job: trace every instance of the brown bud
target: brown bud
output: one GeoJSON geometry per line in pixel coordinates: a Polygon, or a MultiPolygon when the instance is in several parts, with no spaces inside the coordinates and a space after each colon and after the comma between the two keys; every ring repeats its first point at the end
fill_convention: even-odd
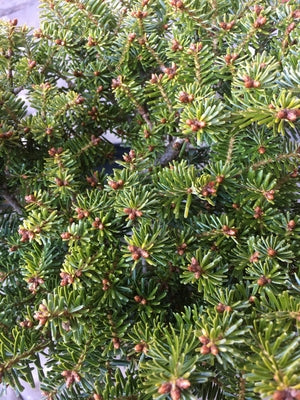
{"type": "Polygon", "coordinates": [[[257,280],[257,284],[262,287],[268,284],[270,280],[264,276],[262,276],[257,280]]]}
{"type": "Polygon", "coordinates": [[[300,17],[300,9],[296,9],[298,10],[293,11],[291,16],[296,19],[299,19],[300,17]]]}
{"type": "Polygon", "coordinates": [[[210,349],[212,354],[215,355],[217,355],[219,352],[219,350],[217,346],[213,344],[211,347],[211,349],[210,349]]]}
{"type": "Polygon", "coordinates": [[[90,47],[92,47],[96,45],[97,43],[95,39],[90,36],[88,37],[88,41],[87,45],[90,47]]]}
{"type": "Polygon", "coordinates": [[[79,94],[75,100],[76,105],[77,104],[81,104],[85,101],[84,97],[83,97],[80,95],[79,94]]]}
{"type": "Polygon", "coordinates": [[[265,198],[268,200],[274,200],[274,196],[275,192],[274,190],[270,190],[268,191],[267,191],[263,193],[265,198]]]}
{"type": "Polygon", "coordinates": [[[9,24],[12,26],[16,26],[18,24],[18,20],[19,19],[15,18],[11,20],[10,19],[9,24]]]}
{"type": "Polygon", "coordinates": [[[32,203],[36,201],[37,200],[35,196],[32,194],[25,196],[25,202],[28,203],[32,203]]]}
{"type": "Polygon", "coordinates": [[[120,347],[120,339],[115,337],[112,338],[113,346],[115,349],[119,349],[120,347]]]}
{"type": "Polygon", "coordinates": [[[297,114],[297,110],[294,110],[292,109],[287,111],[286,119],[292,122],[296,121],[298,117],[297,114]]]}
{"type": "Polygon", "coordinates": [[[53,132],[53,128],[51,127],[47,127],[45,132],[47,136],[48,135],[51,136],[53,132]]]}
{"type": "Polygon", "coordinates": [[[141,296],[137,295],[135,297],[134,295],[134,300],[139,303],[141,302],[142,298],[141,296]]]}
{"type": "Polygon", "coordinates": [[[253,25],[255,29],[256,28],[259,28],[266,24],[267,20],[267,18],[262,16],[259,16],[256,20],[253,25]]]}
{"type": "Polygon", "coordinates": [[[136,33],[129,33],[128,36],[128,40],[129,42],[133,42],[136,37],[136,33]]]}
{"type": "Polygon", "coordinates": [[[205,355],[210,353],[211,351],[211,350],[207,345],[203,345],[200,350],[201,354],[205,355]]]}
{"type": "Polygon", "coordinates": [[[292,231],[295,227],[296,226],[296,222],[294,220],[290,220],[287,225],[287,229],[288,231],[292,231]]]}
{"type": "Polygon", "coordinates": [[[254,12],[255,12],[258,17],[263,9],[263,7],[259,5],[255,4],[254,7],[254,12]]]}
{"type": "Polygon", "coordinates": [[[289,24],[286,30],[286,33],[288,34],[292,33],[290,32],[295,29],[296,25],[296,24],[295,22],[291,22],[293,23],[289,24]]]}
{"type": "Polygon", "coordinates": [[[139,343],[134,346],[134,350],[137,352],[142,352],[144,347],[145,346],[141,343],[139,343]]]}
{"type": "Polygon", "coordinates": [[[216,311],[219,313],[223,313],[225,311],[225,307],[226,307],[223,303],[219,303],[216,307],[216,311]]]}
{"type": "Polygon", "coordinates": [[[140,256],[139,252],[135,251],[136,252],[133,252],[131,256],[132,256],[133,260],[137,261],[138,260],[141,258],[141,254],[140,256]]]}
{"type": "Polygon", "coordinates": [[[253,81],[251,80],[246,80],[244,84],[245,88],[252,88],[253,86],[253,81]]]}
{"type": "Polygon", "coordinates": [[[273,393],[273,400],[285,400],[289,398],[289,396],[286,390],[280,391],[282,390],[278,390],[273,393]]]}
{"type": "Polygon", "coordinates": [[[232,59],[232,58],[231,54],[226,54],[224,57],[225,60],[228,65],[231,61],[232,59]]]}
{"type": "Polygon", "coordinates": [[[149,258],[149,256],[150,256],[148,251],[143,249],[140,249],[140,253],[143,258],[149,258]]]}
{"type": "Polygon", "coordinates": [[[256,297],[254,296],[250,296],[248,300],[249,302],[253,304],[254,302],[255,304],[256,297]]]}
{"type": "Polygon", "coordinates": [[[290,174],[291,178],[296,178],[298,175],[298,170],[296,169],[290,174]]]}
{"type": "Polygon", "coordinates": [[[218,175],[216,178],[216,182],[218,183],[222,183],[223,182],[225,177],[223,176],[225,175],[218,175]]]}
{"type": "Polygon", "coordinates": [[[28,60],[28,65],[29,69],[33,69],[36,65],[36,61],[34,60],[28,60]]]}
{"type": "Polygon", "coordinates": [[[158,392],[160,394],[166,394],[170,392],[172,388],[172,384],[169,382],[165,382],[159,387],[158,392]]]}
{"type": "Polygon", "coordinates": [[[207,345],[209,342],[210,341],[208,337],[203,335],[199,337],[199,340],[202,344],[207,345]]]}
{"type": "Polygon", "coordinates": [[[268,256],[273,257],[277,254],[276,250],[271,248],[268,248],[267,252],[268,256]]]}
{"type": "Polygon", "coordinates": [[[71,238],[71,234],[68,232],[64,232],[60,235],[63,240],[67,240],[71,238]]]}
{"type": "Polygon", "coordinates": [[[287,117],[287,111],[284,109],[278,111],[276,116],[278,117],[276,118],[283,119],[287,117]]]}
{"type": "Polygon", "coordinates": [[[264,146],[260,146],[258,149],[258,153],[262,155],[263,154],[266,152],[266,148],[264,146]]]}
{"type": "Polygon", "coordinates": [[[256,219],[260,219],[263,215],[264,214],[262,208],[258,206],[254,208],[254,213],[253,217],[256,219]]]}
{"type": "Polygon", "coordinates": [[[171,389],[170,394],[172,400],[180,400],[181,396],[181,392],[180,388],[176,387],[171,389]]]}
{"type": "Polygon", "coordinates": [[[39,27],[35,32],[34,30],[34,37],[37,38],[41,38],[43,36],[43,32],[42,31],[39,27]]]}
{"type": "Polygon", "coordinates": [[[258,262],[260,254],[258,254],[260,253],[256,251],[250,256],[249,261],[250,263],[254,263],[258,262]]]}
{"type": "Polygon", "coordinates": [[[191,384],[189,380],[187,379],[182,378],[178,378],[175,383],[178,388],[182,390],[187,389],[191,386],[191,384]]]}

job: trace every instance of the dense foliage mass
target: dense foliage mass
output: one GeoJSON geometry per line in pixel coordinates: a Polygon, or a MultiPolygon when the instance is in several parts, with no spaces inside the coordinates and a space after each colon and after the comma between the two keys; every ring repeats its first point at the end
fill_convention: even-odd
{"type": "Polygon", "coordinates": [[[38,368],[44,399],[143,400],[157,399],[186,400],[258,399],[269,396],[274,400],[300,400],[299,298],[300,288],[299,261],[300,256],[299,179],[299,159],[300,75],[298,46],[300,9],[297,1],[279,0],[41,0],[42,23],[39,29],[31,30],[14,20],[0,22],[0,192],[1,199],[0,268],[0,381],[22,391],[22,380],[32,383],[32,365],[38,368]],[[114,165],[114,145],[109,142],[108,131],[121,139],[124,153],[114,165]],[[46,359],[46,368],[40,365],[41,353],[46,359]]]}

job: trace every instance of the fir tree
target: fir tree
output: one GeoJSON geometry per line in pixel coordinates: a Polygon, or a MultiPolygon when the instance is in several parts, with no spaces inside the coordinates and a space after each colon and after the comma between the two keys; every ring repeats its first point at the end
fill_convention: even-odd
{"type": "Polygon", "coordinates": [[[37,366],[44,399],[143,400],[159,399],[180,400],[247,399],[300,400],[299,295],[300,221],[299,214],[299,151],[300,83],[298,46],[300,10],[296,0],[41,0],[41,27],[34,31],[13,20],[0,22],[0,185],[1,207],[0,263],[0,381],[22,392],[22,379],[33,384],[32,365],[37,366]],[[115,133],[127,147],[110,174],[104,166],[115,161],[114,146],[107,138],[107,132],[115,133]],[[46,370],[40,363],[41,353],[46,357],[46,370]]]}

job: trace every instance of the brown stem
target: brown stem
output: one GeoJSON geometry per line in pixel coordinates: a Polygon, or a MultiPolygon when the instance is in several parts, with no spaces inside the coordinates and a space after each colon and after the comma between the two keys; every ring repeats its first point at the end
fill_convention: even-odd
{"type": "Polygon", "coordinates": [[[235,136],[232,136],[229,142],[228,152],[227,153],[226,164],[229,164],[231,162],[232,156],[234,145],[235,140],[235,136]]]}
{"type": "Polygon", "coordinates": [[[17,214],[22,215],[23,213],[23,211],[20,205],[14,197],[15,196],[13,196],[5,190],[5,191],[1,193],[1,197],[3,197],[6,203],[13,208],[13,209],[17,214]]]}
{"type": "Polygon", "coordinates": [[[246,384],[246,380],[241,376],[239,380],[239,389],[238,400],[245,400],[246,384]]]}
{"type": "Polygon", "coordinates": [[[13,365],[18,363],[20,361],[26,359],[24,360],[28,360],[32,354],[36,353],[46,348],[49,344],[49,342],[45,342],[34,347],[29,350],[25,351],[25,352],[14,357],[10,359],[6,362],[2,364],[0,364],[0,373],[4,374],[2,373],[7,370],[8,370],[13,367],[13,365]]]}
{"type": "Polygon", "coordinates": [[[161,94],[167,105],[169,112],[171,113],[173,112],[172,105],[172,104],[169,98],[162,85],[160,81],[159,82],[158,80],[157,85],[161,94]]]}
{"type": "Polygon", "coordinates": [[[164,153],[159,159],[157,163],[163,166],[167,165],[169,162],[177,158],[178,155],[180,151],[182,145],[184,141],[184,139],[180,139],[176,138],[172,140],[166,148],[165,152],[164,153]]]}
{"type": "Polygon", "coordinates": [[[270,163],[286,159],[291,158],[300,158],[300,153],[299,155],[296,151],[295,153],[293,152],[294,153],[281,154],[274,158],[272,158],[260,161],[252,165],[252,168],[255,169],[267,164],[270,163]]]}

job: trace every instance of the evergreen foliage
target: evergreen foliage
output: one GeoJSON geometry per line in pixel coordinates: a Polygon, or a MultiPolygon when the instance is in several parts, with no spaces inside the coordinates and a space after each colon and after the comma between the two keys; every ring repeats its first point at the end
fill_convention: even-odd
{"type": "Polygon", "coordinates": [[[300,297],[299,143],[300,87],[298,40],[300,11],[297,0],[41,0],[41,28],[34,30],[18,25],[18,20],[0,21],[0,222],[0,382],[21,391],[23,380],[33,384],[33,364],[38,370],[44,398],[50,400],[88,399],[93,400],[210,400],[271,398],[275,400],[300,400],[300,297]],[[124,154],[115,163],[114,146],[107,138],[108,131],[121,138],[124,154]],[[46,368],[41,365],[41,353],[46,359],[46,368]]]}

